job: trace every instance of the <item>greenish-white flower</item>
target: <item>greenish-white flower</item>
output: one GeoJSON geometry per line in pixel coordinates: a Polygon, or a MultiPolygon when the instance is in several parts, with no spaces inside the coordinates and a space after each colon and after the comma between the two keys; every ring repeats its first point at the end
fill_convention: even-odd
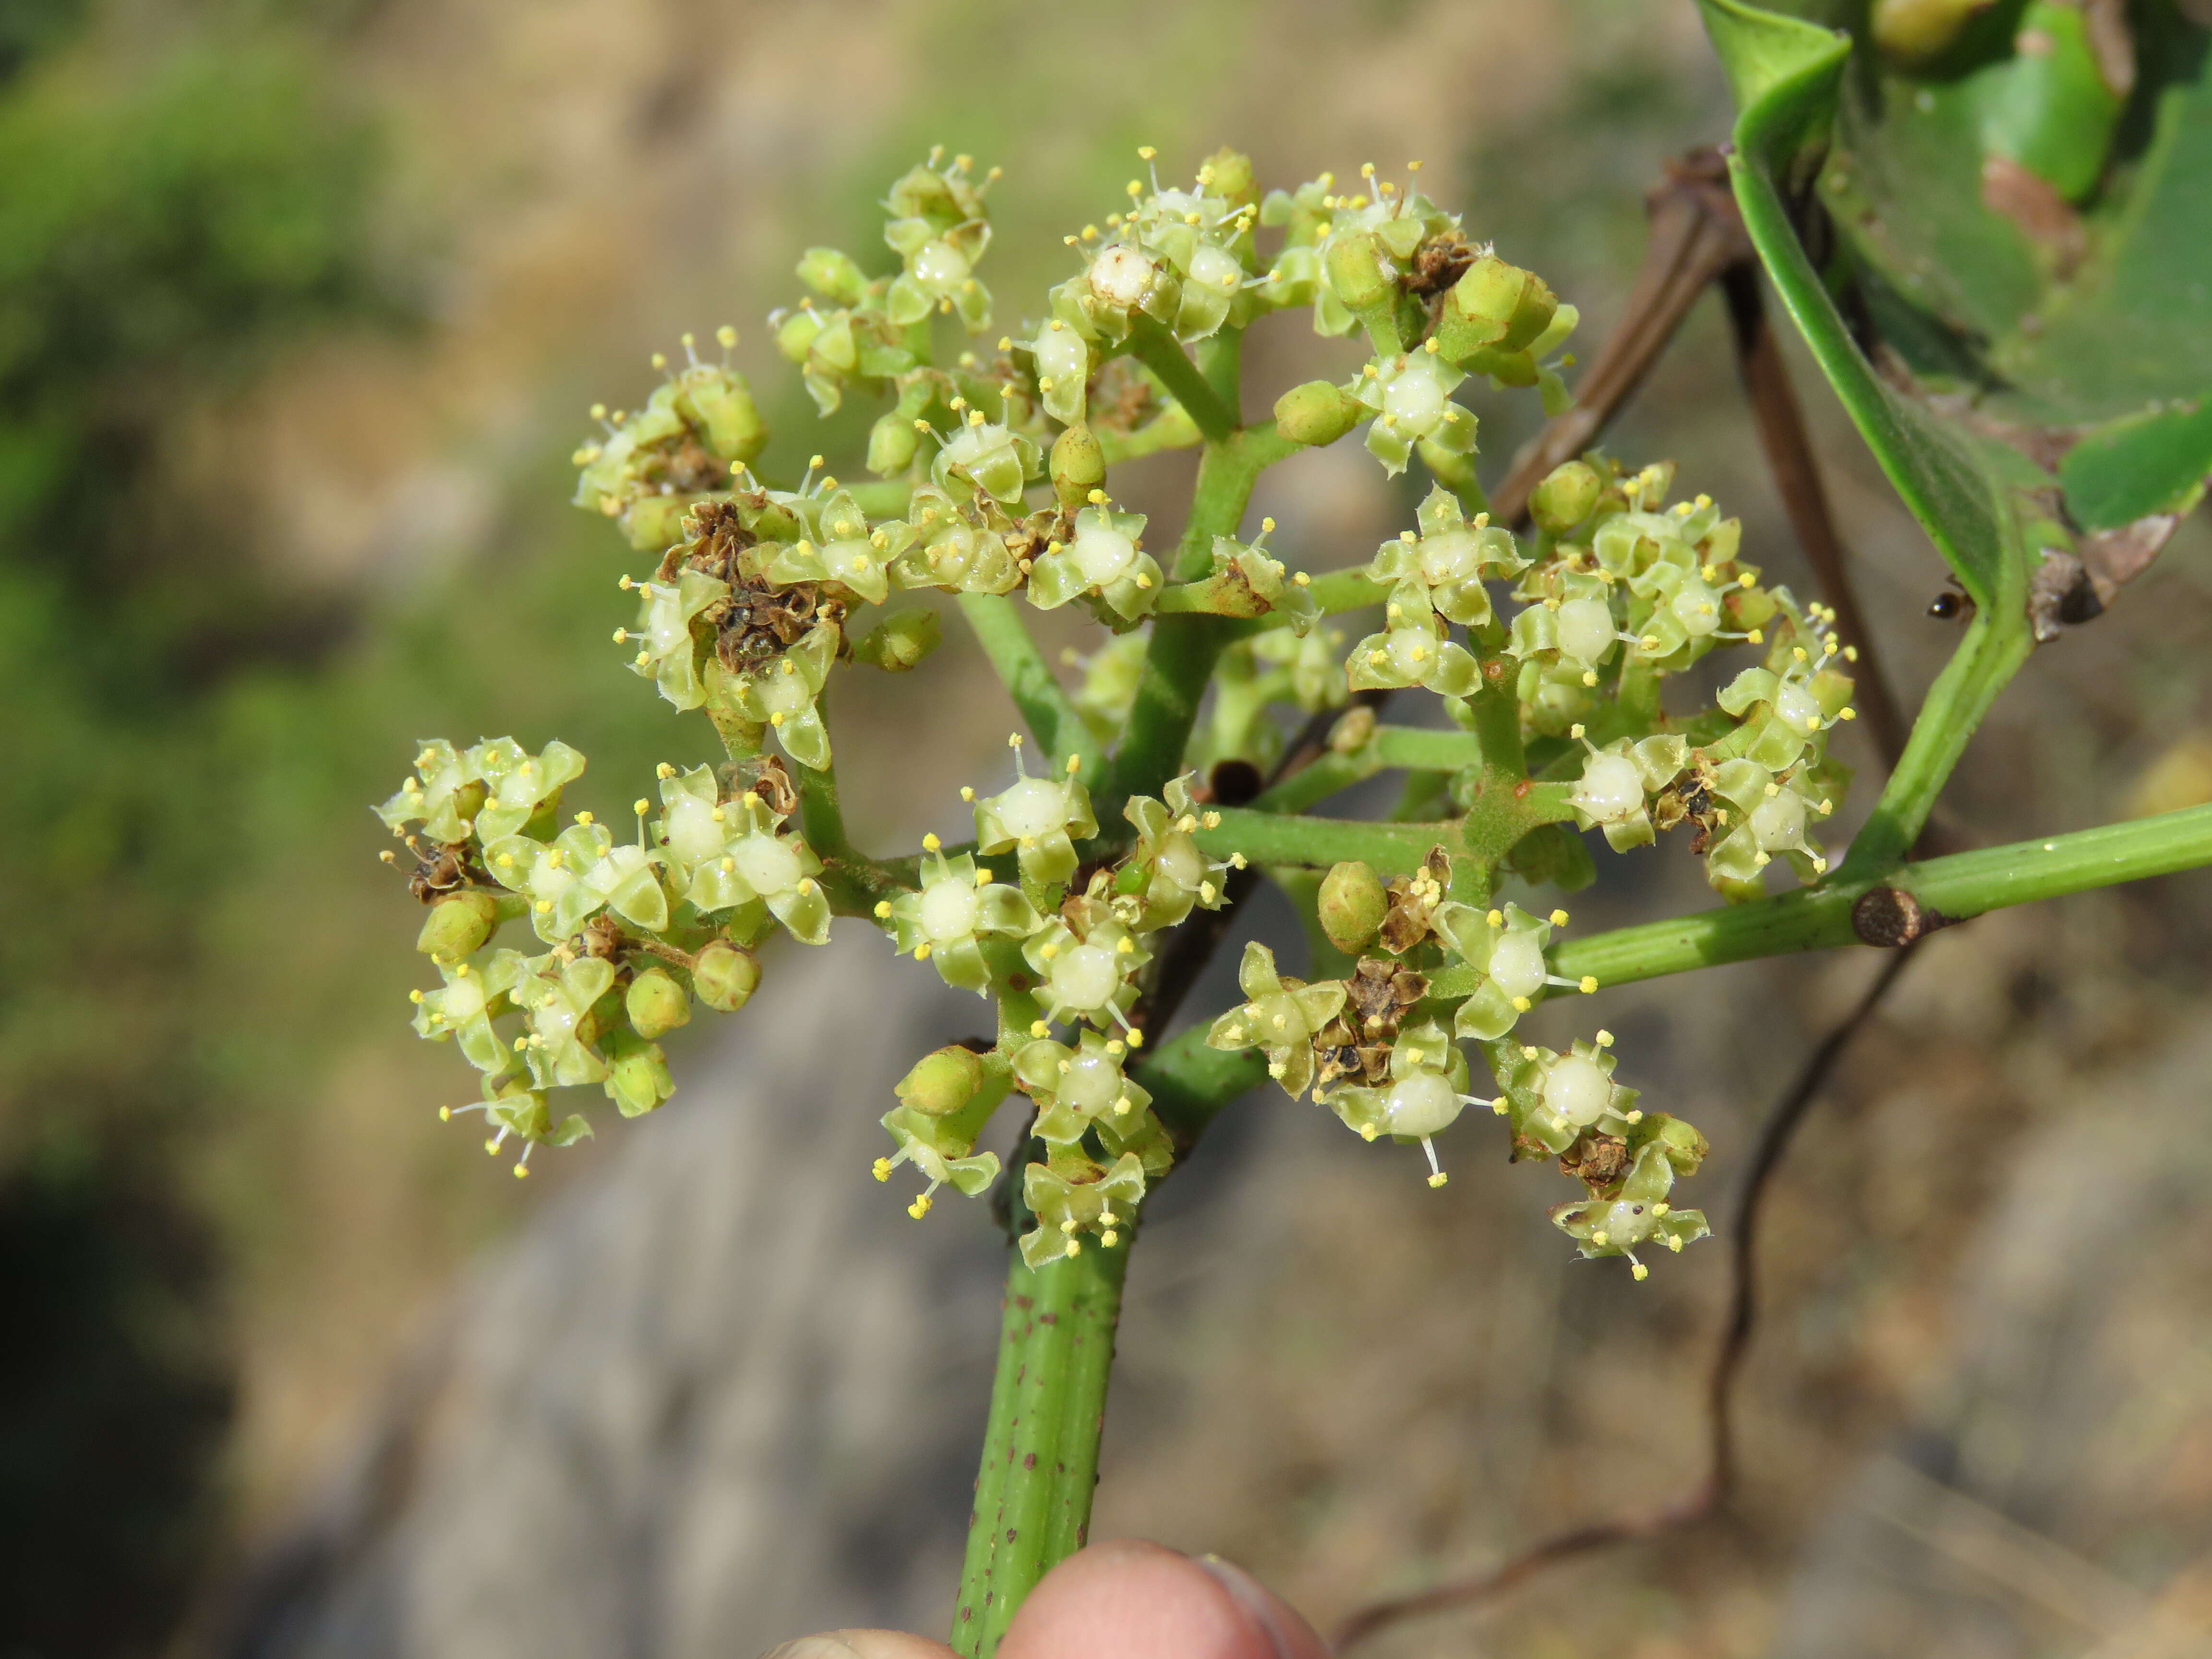
{"type": "Polygon", "coordinates": [[[1073,842],[1097,836],[1097,828],[1086,789],[1074,774],[1073,757],[1066,776],[1030,777],[1022,764],[1022,742],[1018,736],[1012,739],[1018,775],[1017,781],[998,795],[976,800],[974,806],[979,852],[986,857],[1016,850],[1024,876],[1040,883],[1063,882],[1074,873],[1079,862],[1073,842]]]}
{"type": "Polygon", "coordinates": [[[1443,361],[1431,339],[1424,349],[1400,355],[1395,360],[1370,363],[1349,390],[1374,413],[1366,440],[1367,449],[1384,464],[1389,477],[1402,473],[1416,444],[1425,441],[1452,455],[1472,453],[1476,442],[1477,417],[1453,400],[1451,393],[1466,379],[1466,372],[1443,361]]]}
{"type": "Polygon", "coordinates": [[[1034,560],[1027,590],[1031,602],[1042,610],[1053,610],[1080,596],[1093,595],[1126,621],[1134,621],[1149,613],[1158,599],[1163,579],[1159,565],[1141,549],[1145,515],[1116,512],[1102,505],[1085,507],[1075,514],[1070,540],[1065,544],[1055,542],[1034,560]]]}
{"type": "Polygon", "coordinates": [[[1470,525],[1456,496],[1437,484],[1418,510],[1419,532],[1407,532],[1380,546],[1367,572],[1376,582],[1395,587],[1404,581],[1416,583],[1426,592],[1436,611],[1453,623],[1471,627],[1489,623],[1494,614],[1485,581],[1516,576],[1528,566],[1506,528],[1492,524],[1484,514],[1470,525]]]}
{"type": "Polygon", "coordinates": [[[1447,1178],[1437,1160],[1432,1139],[1454,1123],[1466,1106],[1494,1104],[1467,1093],[1468,1067],[1465,1059],[1440,1024],[1426,1021],[1402,1029],[1392,1047],[1388,1079],[1381,1085],[1339,1087],[1327,1094],[1325,1103],[1350,1127],[1370,1142],[1384,1133],[1401,1142],[1419,1142],[1430,1165],[1429,1186],[1443,1187],[1447,1178]]]}
{"type": "Polygon", "coordinates": [[[1025,939],[1043,925],[1036,910],[1017,886],[991,882],[988,870],[967,854],[948,858],[938,836],[925,836],[920,890],[903,893],[875,906],[876,917],[891,928],[898,951],[933,963],[946,983],[987,995],[991,978],[979,942],[985,937],[1025,939]]]}
{"type": "Polygon", "coordinates": [[[1206,1037],[1207,1046],[1229,1051],[1257,1047],[1267,1054],[1269,1073],[1296,1099],[1312,1084],[1314,1067],[1312,1047],[1315,1036],[1342,1011],[1347,996],[1345,983],[1334,980],[1310,984],[1278,973],[1272,950],[1256,941],[1249,941],[1239,968],[1239,985],[1246,1001],[1214,1020],[1206,1037]]]}
{"type": "Polygon", "coordinates": [[[788,650],[743,672],[737,679],[734,698],[745,718],[771,729],[786,753],[800,764],[819,771],[830,766],[832,757],[831,742],[818,708],[819,697],[835,664],[842,634],[837,623],[825,620],[817,623],[788,650]]]}
{"type": "Polygon", "coordinates": [[[1385,629],[1360,641],[1346,660],[1346,678],[1350,690],[1401,689],[1419,685],[1446,696],[1465,697],[1479,688],[1480,665],[1465,648],[1448,639],[1446,627],[1436,615],[1426,590],[1417,582],[1401,582],[1385,604],[1385,629]]]}

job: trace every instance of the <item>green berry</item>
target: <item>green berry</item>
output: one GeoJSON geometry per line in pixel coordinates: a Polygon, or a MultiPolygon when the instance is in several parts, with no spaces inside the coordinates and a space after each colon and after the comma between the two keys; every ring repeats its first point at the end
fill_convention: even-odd
{"type": "Polygon", "coordinates": [[[890,672],[902,672],[915,668],[934,650],[941,640],[941,622],[936,612],[918,609],[905,609],[888,616],[853,647],[854,659],[890,672]]]}
{"type": "Polygon", "coordinates": [[[1058,499],[1064,508],[1073,510],[1086,502],[1091,491],[1103,486],[1107,471],[1102,448],[1087,426],[1079,423],[1068,426],[1054,442],[1049,459],[1050,474],[1058,499]]]}
{"type": "Polygon", "coordinates": [[[964,1047],[953,1044],[923,1057],[894,1087],[902,1104],[932,1118],[948,1116],[969,1103],[982,1084],[984,1070],[981,1058],[964,1047]]]}
{"type": "Polygon", "coordinates": [[[1273,410],[1278,434],[1288,441],[1311,447],[1323,447],[1336,441],[1353,428],[1370,412],[1357,399],[1328,380],[1315,380],[1292,388],[1278,399],[1273,410]]]}
{"type": "Polygon", "coordinates": [[[430,910],[417,937],[416,950],[434,958],[449,962],[463,960],[482,948],[496,929],[499,919],[497,897],[490,891],[472,888],[441,899],[430,910]]]}
{"type": "Polygon", "coordinates": [[[1531,516],[1540,528],[1553,534],[1563,534],[1589,516],[1596,506],[1604,484],[1597,471],[1584,461],[1574,459],[1553,470],[1537,486],[1528,502],[1531,516]]]}
{"type": "Polygon", "coordinates": [[[1340,862],[1328,871],[1320,887],[1317,905],[1320,924],[1333,945],[1347,954],[1357,955],[1375,939],[1388,908],[1388,894],[1375,871],[1364,861],[1340,862]]]}
{"type": "Polygon", "coordinates": [[[625,1009],[631,1028],[641,1037],[651,1040],[686,1024],[690,1017],[689,995],[674,977],[660,967],[648,967],[632,980],[625,996],[625,1009]]]}
{"type": "Polygon", "coordinates": [[[757,988],[761,975],[758,963],[750,952],[720,940],[709,943],[698,952],[693,965],[694,987],[702,1002],[719,1011],[728,1012],[742,1009],[757,988]]]}

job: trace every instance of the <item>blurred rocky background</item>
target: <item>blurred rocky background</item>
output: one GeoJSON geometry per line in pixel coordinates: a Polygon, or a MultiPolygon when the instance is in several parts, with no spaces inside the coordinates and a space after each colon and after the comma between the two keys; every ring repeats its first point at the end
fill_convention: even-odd
{"type": "MultiPolygon", "coordinates": [[[[368,815],[425,732],[568,738],[593,758],[584,793],[701,748],[603,645],[621,556],[607,528],[563,505],[586,404],[641,393],[648,352],[732,320],[788,465],[833,443],[764,345],[805,244],[869,245],[883,185],[937,141],[1005,165],[989,275],[1009,325],[1061,273],[1060,236],[1112,202],[1141,142],[1175,170],[1232,141],[1274,182],[1421,157],[1430,190],[1583,307],[1587,352],[1619,316],[1661,162],[1726,131],[1726,95],[1687,4],[1591,0],[1209,1],[1074,10],[975,0],[707,6],[692,0],[8,0],[0,11],[0,1656],[738,1656],[826,1623],[943,1624],[988,1381],[1000,1253],[979,1209],[948,1204],[917,1229],[865,1176],[882,1097],[917,1046],[964,1034],[975,1012],[857,931],[817,957],[785,950],[755,1011],[688,1030],[670,1107],[507,1181],[434,1109],[466,1080],[404,1026],[414,921],[368,815]]],[[[1398,1629],[1386,1654],[2164,1656],[2212,1652],[2212,1235],[2204,990],[2212,884],[2183,877],[1977,921],[1926,946],[1820,1101],[1773,1190],[1738,1505],[1696,1530],[1568,1564],[1489,1607],[1398,1629]]],[[[1679,1495],[1701,1471],[1701,1388],[1726,1290],[1722,1248],[1692,1250],[1641,1285],[1575,1261],[1542,1216],[1565,1183],[1464,1131],[1447,1189],[1279,1097],[1237,1107],[1162,1195],[1133,1267],[1097,1525],[1232,1555],[1325,1623],[1369,1597],[1485,1568],[1551,1531],[1679,1495]]],[[[1976,742],[1949,799],[1952,833],[1990,842],[2212,798],[2212,558],[2194,523],[2112,613],[2041,653],[1976,742]]],[[[1869,954],[1744,967],[1606,995],[1630,1080],[1705,1127],[1717,1152],[1698,1184],[1717,1218],[1763,1111],[1880,965],[1869,954]]],[[[994,760],[1012,714],[974,664],[948,650],[915,683],[856,680],[840,710],[852,815],[863,836],[911,838],[994,760]]],[[[1741,512],[1759,557],[1808,587],[1737,393],[1717,301],[1706,301],[1608,442],[1741,512]]],[[[1914,700],[1954,637],[1925,613],[1942,570],[1800,357],[1797,374],[1892,678],[1914,700]]],[[[1360,455],[1285,466],[1261,503],[1316,566],[1363,559],[1407,504],[1360,455]]],[[[1673,845],[1613,860],[1573,906],[1579,930],[1703,902],[1694,865],[1673,845]]],[[[1337,361],[1288,319],[1251,355],[1267,393],[1337,361]]],[[[1492,468],[1534,429],[1518,407],[1481,405],[1492,468]]],[[[1129,481],[1139,506],[1168,512],[1184,462],[1129,481]]]]}

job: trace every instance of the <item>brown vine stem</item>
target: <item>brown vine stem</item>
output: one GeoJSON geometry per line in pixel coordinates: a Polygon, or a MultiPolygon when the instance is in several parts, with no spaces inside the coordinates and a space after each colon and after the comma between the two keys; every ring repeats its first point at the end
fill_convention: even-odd
{"type": "Polygon", "coordinates": [[[1409,1618],[1486,1604],[1552,1565],[1609,1546],[1644,1540],[1697,1523],[1717,1513],[1732,1499],[1738,1484],[1734,1390],[1754,1334],[1758,1313],[1757,1246],[1759,1221],[1771,1180],[1841,1055],[1900,975],[1920,943],[1917,939],[1893,952],[1856,1006],[1821,1042],[1766,1117],[1739,1189],[1731,1224],[1730,1289],[1728,1314],[1705,1388],[1709,1444],[1706,1473],[1683,1497],[1655,1510],[1588,1523],[1555,1534],[1481,1575],[1447,1583],[1413,1595],[1376,1601],[1352,1613],[1338,1628],[1334,1645],[1344,1650],[1409,1618]]]}

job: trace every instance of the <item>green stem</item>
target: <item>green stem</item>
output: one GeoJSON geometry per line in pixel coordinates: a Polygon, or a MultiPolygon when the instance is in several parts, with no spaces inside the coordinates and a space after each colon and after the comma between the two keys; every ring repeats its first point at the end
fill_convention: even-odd
{"type": "Polygon", "coordinates": [[[1016,1249],[1011,1255],[997,1368],[951,1644],[968,1659],[986,1659],[994,1652],[1020,1602],[1046,1571],[1085,1542],[1096,1480],[1099,1440],[1129,1244],[1127,1239],[1111,1249],[1091,1244],[1079,1255],[1031,1270],[1016,1249]]]}
{"type": "Polygon", "coordinates": [[[1071,755],[1080,757],[1080,774],[1088,787],[1095,787],[1104,774],[1104,752],[1055,677],[1012,601],[1001,595],[963,593],[958,599],[963,616],[1040,745],[1049,754],[1055,776],[1071,755]]]}
{"type": "Polygon", "coordinates": [[[1128,349],[1182,407],[1209,442],[1226,441],[1237,429],[1237,417],[1170,331],[1152,318],[1139,313],[1134,319],[1128,339],[1128,349]]]}
{"type": "MultiPolygon", "coordinates": [[[[1603,988],[1718,964],[1853,943],[1852,908],[1871,887],[1887,885],[1954,921],[1995,909],[2212,864],[2212,806],[2201,806],[2079,832],[1902,865],[1881,879],[1845,880],[1563,943],[1551,953],[1554,971],[1569,979],[1594,975],[1603,988]]],[[[1431,991],[1442,999],[1462,995],[1475,988],[1468,970],[1454,968],[1435,976],[1431,991]]]]}
{"type": "Polygon", "coordinates": [[[1093,428],[1106,464],[1109,468],[1122,462],[1174,448],[1189,447],[1202,442],[1202,435],[1186,411],[1178,405],[1172,405],[1134,432],[1119,433],[1109,428],[1093,428]]]}
{"type": "Polygon", "coordinates": [[[1932,685],[1900,758],[1869,818],[1853,840],[1838,876],[1845,879],[1873,877],[1900,860],[1917,840],[1942,787],[1990,704],[2033,652],[2033,638],[2024,627],[1995,625],[1988,611],[1979,611],[1948,664],[1932,685]]]}
{"type": "MultiPolygon", "coordinates": [[[[1220,652],[1234,635],[1232,624],[1211,616],[1164,616],[1156,620],[1114,774],[1116,795],[1155,794],[1180,769],[1200,702],[1220,652]]],[[[1201,459],[1192,507],[1170,576],[1186,583],[1210,572],[1214,537],[1236,534],[1260,471],[1297,449],[1268,427],[1245,430],[1206,445],[1201,459]]]]}
{"type": "Polygon", "coordinates": [[[1263,793],[1251,803],[1251,810],[1276,814],[1297,814],[1320,801],[1370,776],[1382,769],[1381,761],[1364,747],[1351,754],[1328,753],[1263,793]]]}
{"type": "Polygon", "coordinates": [[[1241,399],[1241,351],[1243,331],[1224,328],[1197,343],[1196,351],[1197,367],[1206,383],[1228,411],[1234,425],[1242,426],[1241,399]]]}

